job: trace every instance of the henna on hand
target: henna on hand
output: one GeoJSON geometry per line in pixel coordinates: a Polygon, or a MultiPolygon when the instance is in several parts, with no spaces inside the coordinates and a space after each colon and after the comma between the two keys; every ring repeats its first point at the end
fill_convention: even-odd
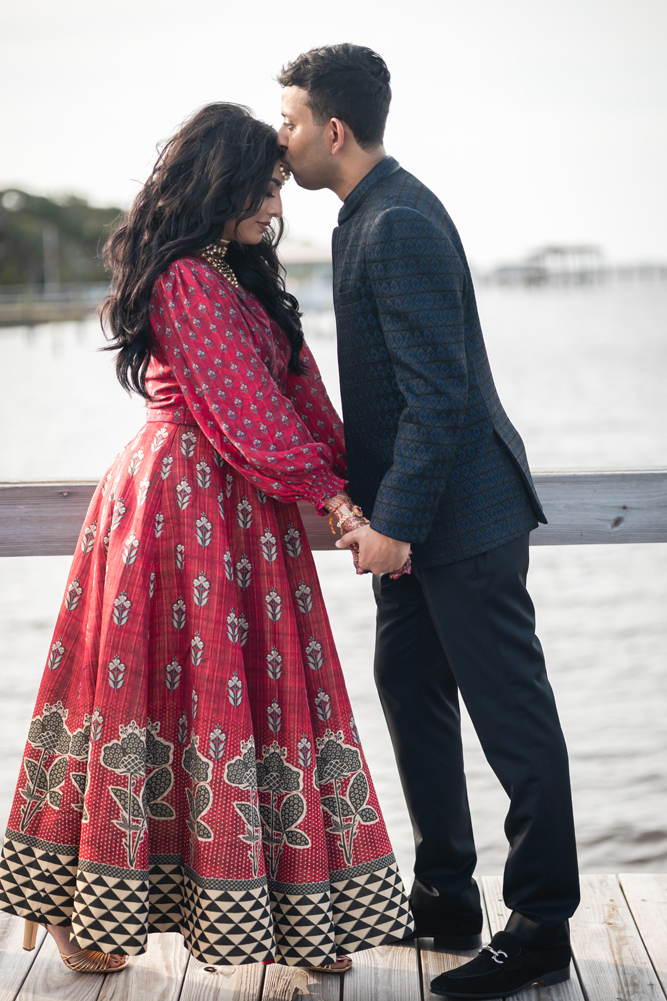
{"type": "Polygon", "coordinates": [[[410,565],[410,548],[409,543],[394,539],[377,532],[371,528],[370,524],[366,524],[361,528],[345,534],[336,544],[337,548],[346,548],[359,547],[358,562],[360,568],[359,572],[370,572],[380,575],[388,572],[392,577],[411,572],[410,565]]]}
{"type": "Polygon", "coordinates": [[[389,572],[391,577],[395,579],[406,573],[411,573],[411,551],[409,544],[381,535],[370,528],[370,523],[358,505],[354,505],[350,497],[345,493],[340,493],[324,502],[324,506],[331,516],[329,520],[335,533],[333,523],[335,517],[337,526],[343,538],[336,543],[337,548],[349,548],[352,554],[354,566],[357,574],[389,572]],[[369,528],[369,533],[364,533],[364,537],[370,533],[378,538],[373,540],[375,544],[372,548],[377,549],[378,541],[384,549],[387,543],[393,544],[390,548],[398,546],[401,551],[408,544],[407,554],[402,564],[396,569],[387,570],[386,560],[377,562],[375,553],[371,558],[371,564],[367,567],[361,568],[359,562],[360,556],[359,541],[355,540],[343,541],[347,535],[362,528],[369,528]]]}

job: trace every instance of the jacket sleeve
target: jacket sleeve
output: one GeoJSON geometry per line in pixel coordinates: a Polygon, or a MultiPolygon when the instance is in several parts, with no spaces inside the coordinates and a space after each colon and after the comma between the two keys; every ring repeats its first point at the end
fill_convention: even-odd
{"type": "Polygon", "coordinates": [[[315,439],[289,399],[283,394],[263,360],[249,332],[238,316],[232,290],[210,286],[197,267],[184,259],[174,263],[155,283],[152,301],[152,323],[157,338],[195,420],[219,454],[253,484],[271,496],[283,502],[308,500],[323,514],[323,501],[344,489],[345,483],[333,471],[333,456],[329,445],[315,439]]]}
{"type": "Polygon", "coordinates": [[[300,356],[304,369],[304,375],[299,375],[289,372],[287,378],[287,394],[298,416],[309,430],[314,441],[325,443],[332,452],[334,472],[343,479],[347,480],[347,474],[343,427],[342,423],[328,395],[316,362],[308,346],[305,342],[300,356]]]}
{"type": "Polygon", "coordinates": [[[385,210],[378,218],[367,251],[367,264],[384,336],[405,406],[399,420],[392,465],[381,481],[370,523],[375,530],[394,539],[416,543],[425,541],[447,482],[460,440],[468,387],[463,309],[463,300],[467,278],[461,258],[446,234],[419,211],[401,206],[385,210]]]}

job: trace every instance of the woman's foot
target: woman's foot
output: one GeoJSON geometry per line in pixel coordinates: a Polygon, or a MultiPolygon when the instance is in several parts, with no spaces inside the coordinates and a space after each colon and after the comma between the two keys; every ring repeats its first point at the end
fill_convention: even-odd
{"type": "Polygon", "coordinates": [[[127,965],[127,957],[120,955],[107,955],[94,950],[80,949],[70,942],[70,926],[46,925],[48,932],[54,940],[63,960],[68,967],[78,972],[114,972],[123,968],[127,965]]]}
{"type": "Polygon", "coordinates": [[[348,956],[340,956],[334,963],[310,967],[314,971],[330,973],[346,973],[352,966],[352,959],[348,956]]]}
{"type": "MultiPolygon", "coordinates": [[[[348,956],[340,956],[334,963],[308,967],[311,971],[330,973],[346,973],[352,966],[352,959],[348,956]]],[[[273,960],[263,961],[263,965],[273,965],[275,961],[273,960]]]]}

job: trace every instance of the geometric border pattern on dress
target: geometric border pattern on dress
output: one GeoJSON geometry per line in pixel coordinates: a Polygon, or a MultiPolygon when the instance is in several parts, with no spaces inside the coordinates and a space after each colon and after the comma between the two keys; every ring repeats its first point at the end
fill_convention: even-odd
{"type": "Polygon", "coordinates": [[[21,917],[36,917],[54,924],[72,920],[72,935],[78,947],[134,955],[145,952],[148,932],[180,932],[193,956],[208,964],[236,965],[276,958],[295,966],[318,965],[334,961],[336,953],[374,947],[390,940],[402,939],[413,930],[413,923],[393,854],[331,874],[331,883],[296,884],[268,881],[264,876],[249,880],[227,880],[203,877],[184,862],[182,855],[151,855],[149,873],[78,859],[76,846],[60,845],[8,830],[0,866],[0,905],[21,917]]]}
{"type": "Polygon", "coordinates": [[[389,940],[401,940],[414,931],[414,924],[396,862],[392,862],[389,866],[367,873],[332,881],[331,892],[334,924],[336,931],[336,945],[339,952],[354,951],[378,946],[389,940]]]}
{"type": "Polygon", "coordinates": [[[0,864],[0,902],[2,908],[24,918],[34,918],[54,924],[68,923],[71,915],[75,887],[77,860],[77,847],[49,843],[40,839],[13,831],[8,827],[4,841],[2,860],[0,864]]]}
{"type": "Polygon", "coordinates": [[[149,932],[180,932],[182,919],[183,883],[183,857],[176,855],[150,856],[149,899],[149,932]]]}
{"type": "Polygon", "coordinates": [[[198,885],[185,873],[182,902],[183,923],[181,927],[188,948],[196,958],[205,963],[239,965],[270,960],[275,957],[275,943],[268,891],[265,877],[261,886],[253,886],[255,879],[244,889],[209,889],[198,885]]]}
{"type": "Polygon", "coordinates": [[[328,884],[324,890],[301,893],[282,892],[271,885],[271,907],[276,939],[276,957],[290,966],[303,966],[318,965],[335,962],[336,950],[330,890],[328,884]]]}
{"type": "Polygon", "coordinates": [[[236,965],[274,958],[275,944],[265,876],[251,880],[224,880],[201,877],[184,864],[181,855],[151,856],[150,875],[143,877],[142,871],[124,870],[83,861],[78,874],[76,898],[72,923],[72,936],[81,948],[96,948],[103,952],[136,955],[145,952],[148,932],[177,932],[183,935],[185,945],[197,959],[210,964],[236,965]]]}
{"type": "Polygon", "coordinates": [[[88,867],[79,869],[77,876],[71,937],[80,948],[94,949],[107,953],[119,953],[132,956],[145,952],[147,941],[149,886],[148,877],[130,878],[135,874],[130,870],[122,877],[117,874],[118,870],[110,866],[107,873],[104,866],[95,864],[90,872],[88,867]]]}

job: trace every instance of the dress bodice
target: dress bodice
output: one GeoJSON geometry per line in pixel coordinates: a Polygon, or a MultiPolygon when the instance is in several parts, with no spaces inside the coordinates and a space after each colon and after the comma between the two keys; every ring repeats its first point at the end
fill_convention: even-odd
{"type": "Polygon", "coordinates": [[[151,310],[152,354],[146,377],[146,387],[151,397],[147,405],[147,420],[199,425],[218,453],[259,488],[280,500],[308,500],[321,510],[323,501],[345,488],[346,473],[342,425],[326,393],[315,360],[305,344],[301,356],[305,371],[299,376],[289,370],[291,347],[287,337],[253,295],[234,287],[212,267],[199,258],[184,258],[173,263],[158,279],[153,290],[151,310]]]}

